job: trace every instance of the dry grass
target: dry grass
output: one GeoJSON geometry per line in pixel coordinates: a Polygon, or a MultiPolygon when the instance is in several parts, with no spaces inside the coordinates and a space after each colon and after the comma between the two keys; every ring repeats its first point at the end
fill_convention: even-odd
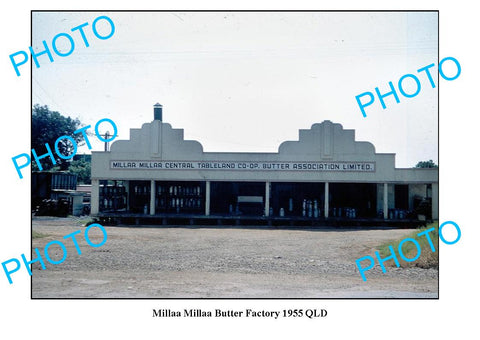
{"type": "Polygon", "coordinates": [[[36,239],[45,237],[49,236],[47,234],[43,234],[32,230],[32,239],[36,239]]]}
{"type": "MultiPolygon", "coordinates": [[[[439,241],[438,230],[438,222],[431,223],[425,228],[418,229],[405,237],[404,238],[385,243],[377,247],[382,259],[390,255],[389,245],[391,245],[394,250],[401,267],[405,268],[407,267],[434,268],[438,269],[439,265],[438,246],[439,241]],[[420,256],[417,260],[410,262],[404,261],[399,254],[398,247],[401,241],[406,238],[410,238],[414,239],[419,243],[421,250],[420,256]],[[435,230],[429,233],[431,239],[436,252],[432,252],[431,247],[427,238],[426,235],[418,236],[418,234],[430,228],[435,228],[435,230]]],[[[402,245],[402,252],[406,258],[412,259],[416,257],[417,253],[417,247],[411,242],[407,242],[402,245]]],[[[389,260],[383,264],[389,266],[397,266],[393,260],[389,260]]]]}

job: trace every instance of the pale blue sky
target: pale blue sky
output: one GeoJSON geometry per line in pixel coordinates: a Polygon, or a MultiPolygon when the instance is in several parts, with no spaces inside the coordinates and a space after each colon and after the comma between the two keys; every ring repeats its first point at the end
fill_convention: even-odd
{"type": "MultiPolygon", "coordinates": [[[[396,104],[392,96],[386,99],[388,108],[384,111],[378,102],[366,109],[367,118],[362,117],[354,96],[378,87],[387,91],[388,80],[396,84],[400,77],[437,61],[437,12],[332,12],[301,12],[259,13],[229,12],[207,13],[178,12],[50,13],[33,13],[33,46],[36,50],[44,39],[50,44],[53,37],[85,22],[90,24],[85,30],[91,47],[85,48],[78,33],[72,33],[76,43],[75,51],[65,59],[54,55],[55,61],[51,64],[46,56],[40,58],[41,67],[33,70],[33,101],[92,125],[105,116],[112,119],[118,124],[120,139],[128,138],[130,128],[137,128],[153,119],[153,103],[160,102],[164,107],[163,119],[174,127],[184,129],[186,138],[201,141],[205,151],[229,151],[276,152],[281,141],[298,139],[298,129],[309,129],[312,124],[326,120],[340,123],[346,128],[356,130],[356,139],[373,142],[377,152],[397,153],[397,167],[410,167],[420,160],[437,159],[438,145],[437,88],[432,89],[427,80],[420,75],[422,90],[414,99],[400,96],[401,104],[396,104]],[[113,20],[116,30],[112,38],[105,40],[95,38],[90,28],[94,18],[105,14],[113,20]]],[[[94,150],[104,149],[100,143],[94,143],[94,150]]],[[[432,70],[437,85],[436,66],[432,70]]]]}

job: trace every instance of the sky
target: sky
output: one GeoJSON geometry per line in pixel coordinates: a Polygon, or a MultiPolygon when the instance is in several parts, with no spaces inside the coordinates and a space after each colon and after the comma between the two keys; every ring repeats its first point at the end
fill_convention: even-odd
{"type": "MultiPolygon", "coordinates": [[[[419,161],[432,159],[438,164],[438,86],[432,89],[425,75],[416,70],[433,63],[432,74],[437,85],[438,43],[438,12],[126,12],[34,12],[32,16],[32,48],[40,52],[44,39],[50,47],[53,38],[57,33],[69,32],[76,43],[73,53],[65,58],[55,55],[52,64],[46,55],[39,57],[40,68],[32,67],[32,101],[66,115],[79,118],[84,125],[93,125],[102,118],[111,118],[119,128],[118,139],[129,139],[129,128],[140,128],[142,124],[153,120],[153,103],[163,104],[163,121],[184,130],[185,138],[198,140],[206,151],[239,152],[276,152],[284,140],[298,140],[298,129],[308,129],[315,123],[329,120],[356,131],[356,140],[373,142],[377,153],[396,153],[396,167],[412,167],[419,161]],[[387,108],[383,110],[378,99],[366,109],[367,117],[363,117],[354,96],[379,88],[382,93],[388,92],[390,80],[398,90],[398,81],[404,74],[416,74],[421,82],[421,91],[413,99],[400,96],[398,105],[392,96],[385,98],[387,108]],[[116,29],[113,36],[105,40],[97,39],[92,31],[92,22],[102,14],[112,19],[116,29]],[[70,30],[86,21],[85,34],[90,46],[86,48],[79,33],[70,30]]],[[[96,27],[101,35],[109,34],[110,26],[101,19],[96,27]]],[[[57,48],[64,53],[69,49],[66,38],[59,38],[57,48]]],[[[413,82],[404,81],[406,92],[414,92],[413,82]]],[[[92,150],[103,150],[103,144],[95,140],[92,150]]],[[[85,145],[78,153],[89,152],[85,145]]],[[[101,132],[109,128],[101,126],[101,132]]]]}

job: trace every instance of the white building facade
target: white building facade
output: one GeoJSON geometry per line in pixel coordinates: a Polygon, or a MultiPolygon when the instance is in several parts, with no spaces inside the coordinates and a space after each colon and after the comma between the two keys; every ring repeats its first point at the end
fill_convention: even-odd
{"type": "Polygon", "coordinates": [[[113,143],[108,152],[92,152],[92,186],[91,215],[120,215],[171,216],[176,214],[184,216],[256,216],[266,218],[310,218],[315,219],[352,218],[415,219],[422,215],[429,219],[438,219],[438,168],[395,168],[395,154],[376,153],[373,145],[368,142],[355,141],[355,132],[330,121],[314,124],[309,130],[299,130],[299,141],[286,141],[280,145],[277,153],[242,153],[204,152],[200,142],[183,139],[183,129],[173,129],[170,124],[162,122],[162,107],[158,103],[154,107],[154,120],[138,129],[130,129],[130,140],[118,140],[113,143]]]}

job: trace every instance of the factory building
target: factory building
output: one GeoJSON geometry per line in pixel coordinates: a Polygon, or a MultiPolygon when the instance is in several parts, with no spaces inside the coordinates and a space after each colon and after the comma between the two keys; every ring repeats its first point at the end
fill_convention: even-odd
{"type": "Polygon", "coordinates": [[[438,219],[438,168],[395,168],[395,153],[376,153],[373,145],[368,142],[355,140],[355,132],[329,120],[315,124],[308,130],[300,130],[298,141],[284,141],[276,153],[249,153],[205,152],[198,141],[184,140],[183,129],[175,129],[169,124],[162,121],[162,106],[157,103],[154,107],[154,120],[138,129],[130,129],[130,140],[117,140],[111,146],[109,151],[92,153],[92,176],[91,215],[102,217],[135,218],[170,218],[181,217],[193,219],[239,219],[246,218],[271,221],[305,221],[311,220],[327,222],[332,220],[403,221],[438,219]]]}

